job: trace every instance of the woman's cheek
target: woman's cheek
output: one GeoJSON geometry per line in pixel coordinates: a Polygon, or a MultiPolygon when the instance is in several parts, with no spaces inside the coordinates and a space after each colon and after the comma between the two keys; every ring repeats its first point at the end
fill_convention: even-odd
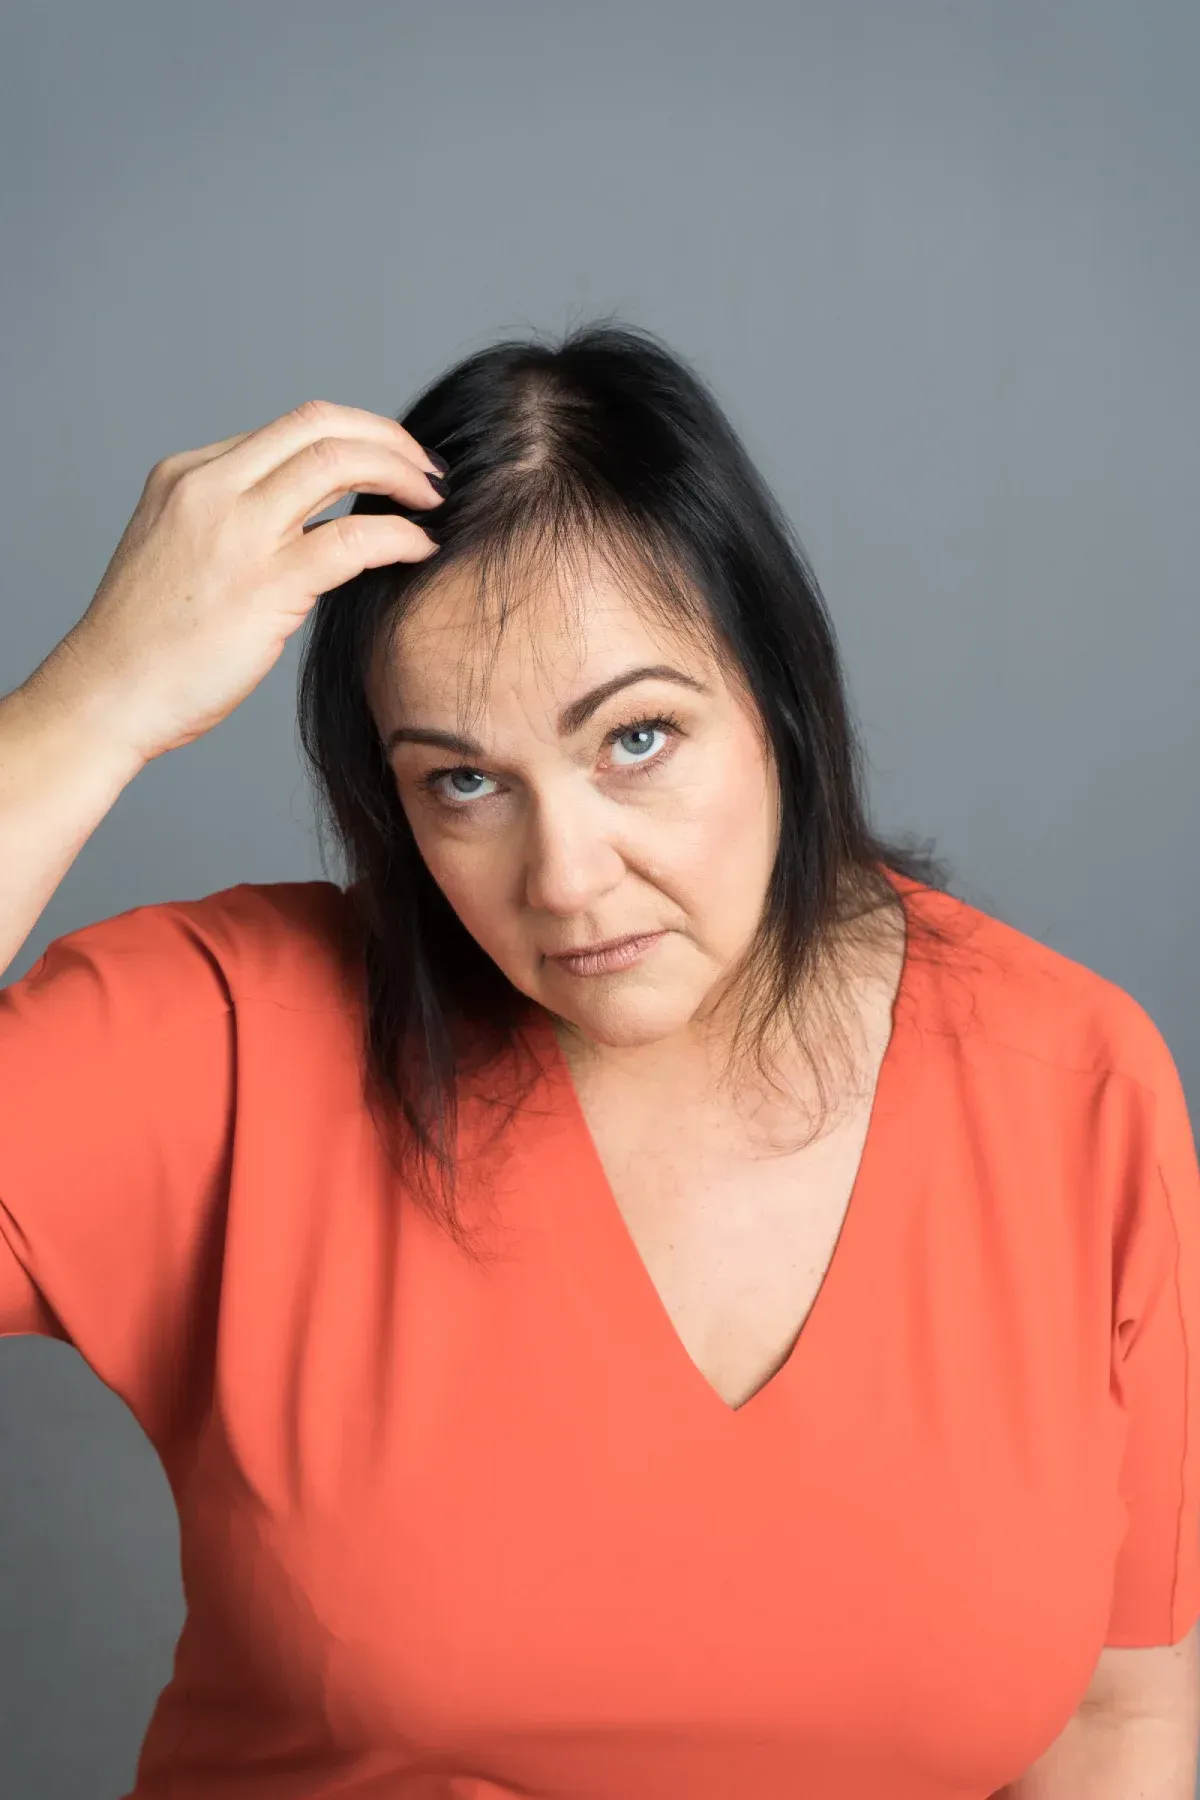
{"type": "Polygon", "coordinates": [[[463,855],[460,846],[442,841],[430,845],[426,858],[431,873],[452,905],[458,910],[469,906],[477,884],[472,882],[470,872],[470,859],[463,855]]]}
{"type": "Polygon", "coordinates": [[[687,875],[692,890],[708,896],[709,907],[721,915],[728,930],[740,935],[747,916],[757,916],[776,853],[778,826],[772,784],[759,756],[746,750],[741,757],[729,759],[710,787],[702,827],[694,839],[687,875]]]}
{"type": "Polygon", "coordinates": [[[695,761],[687,782],[672,786],[658,811],[659,844],[670,843],[671,861],[677,868],[701,869],[710,879],[715,869],[757,837],[763,796],[761,773],[747,758],[729,754],[695,761]]]}
{"type": "Polygon", "coordinates": [[[505,911],[506,875],[498,847],[466,843],[460,839],[444,838],[423,851],[430,872],[451,906],[473,935],[483,942],[496,938],[505,911]]]}
{"type": "Polygon", "coordinates": [[[456,891],[466,884],[461,868],[461,857],[456,856],[454,843],[434,827],[423,809],[407,809],[410,825],[417,848],[432,877],[457,911],[456,891]]]}

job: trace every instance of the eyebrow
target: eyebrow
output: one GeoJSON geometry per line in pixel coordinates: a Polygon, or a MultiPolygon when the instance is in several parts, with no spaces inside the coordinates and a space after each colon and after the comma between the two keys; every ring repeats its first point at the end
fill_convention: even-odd
{"type": "MultiPolygon", "coordinates": [[[[649,665],[634,668],[605,682],[565,707],[559,715],[558,730],[560,736],[573,734],[581,728],[601,705],[619,691],[638,682],[654,679],[672,682],[702,694],[710,692],[706,684],[668,665],[649,665]]],[[[401,742],[416,743],[470,756],[485,756],[484,747],[472,738],[431,728],[416,726],[400,726],[390,733],[386,741],[388,751],[401,742]]]]}

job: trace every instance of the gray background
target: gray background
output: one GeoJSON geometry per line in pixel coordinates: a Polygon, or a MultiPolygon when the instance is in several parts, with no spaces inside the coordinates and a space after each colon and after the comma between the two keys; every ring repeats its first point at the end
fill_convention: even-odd
{"type": "MultiPolygon", "coordinates": [[[[395,413],[429,376],[494,337],[612,312],[661,334],[706,374],[797,524],[830,600],[870,754],[879,822],[928,835],[955,866],[959,891],[1128,988],[1156,1018],[1200,1103],[1200,961],[1195,944],[1200,746],[1197,502],[1200,9],[1155,1],[784,0],[303,4],[63,5],[6,7],[0,71],[3,381],[0,692],[19,684],[84,610],[156,459],[265,422],[309,396],[395,413]]],[[[159,1464],[124,1408],[65,1346],[14,1338],[0,1356],[0,1788],[21,1800],[112,1800],[125,1787],[182,1618],[174,1515],[159,1464]]],[[[261,688],[213,735],[150,766],[87,844],[7,978],[16,978],[61,931],[143,902],[322,873],[294,734],[297,639],[261,688]]]]}

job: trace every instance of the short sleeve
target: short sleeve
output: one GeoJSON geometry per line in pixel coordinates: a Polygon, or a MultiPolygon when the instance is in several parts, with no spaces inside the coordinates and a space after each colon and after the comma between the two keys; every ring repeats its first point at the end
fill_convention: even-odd
{"type": "Polygon", "coordinates": [[[1177,1068],[1161,1035],[1143,1013],[1136,1061],[1144,1123],[1128,1161],[1115,1218],[1112,1388],[1125,1414],[1126,1434],[1120,1487],[1129,1523],[1120,1549],[1105,1645],[1131,1647],[1177,1644],[1200,1618],[1200,1173],[1191,1121],[1177,1068]]]}
{"type": "Polygon", "coordinates": [[[211,1366],[234,1105],[234,1015],[222,969],[197,921],[203,902],[148,905],[57,938],[24,976],[0,991],[0,1336],[35,1332],[73,1344],[96,1374],[124,1399],[152,1441],[161,1446],[202,1398],[196,1386],[211,1366]]]}

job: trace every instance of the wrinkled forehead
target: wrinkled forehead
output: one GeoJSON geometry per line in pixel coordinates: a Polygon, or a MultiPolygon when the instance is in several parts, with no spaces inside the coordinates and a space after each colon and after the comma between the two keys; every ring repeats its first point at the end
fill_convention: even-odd
{"type": "Polygon", "coordinates": [[[372,687],[391,718],[468,724],[485,710],[492,696],[518,697],[528,709],[555,711],[576,695],[635,665],[669,662],[703,678],[713,672],[714,653],[707,620],[672,604],[646,580],[594,560],[584,566],[560,565],[549,573],[532,571],[499,587],[482,580],[478,568],[458,567],[431,581],[408,611],[380,639],[373,662],[372,687]]]}

